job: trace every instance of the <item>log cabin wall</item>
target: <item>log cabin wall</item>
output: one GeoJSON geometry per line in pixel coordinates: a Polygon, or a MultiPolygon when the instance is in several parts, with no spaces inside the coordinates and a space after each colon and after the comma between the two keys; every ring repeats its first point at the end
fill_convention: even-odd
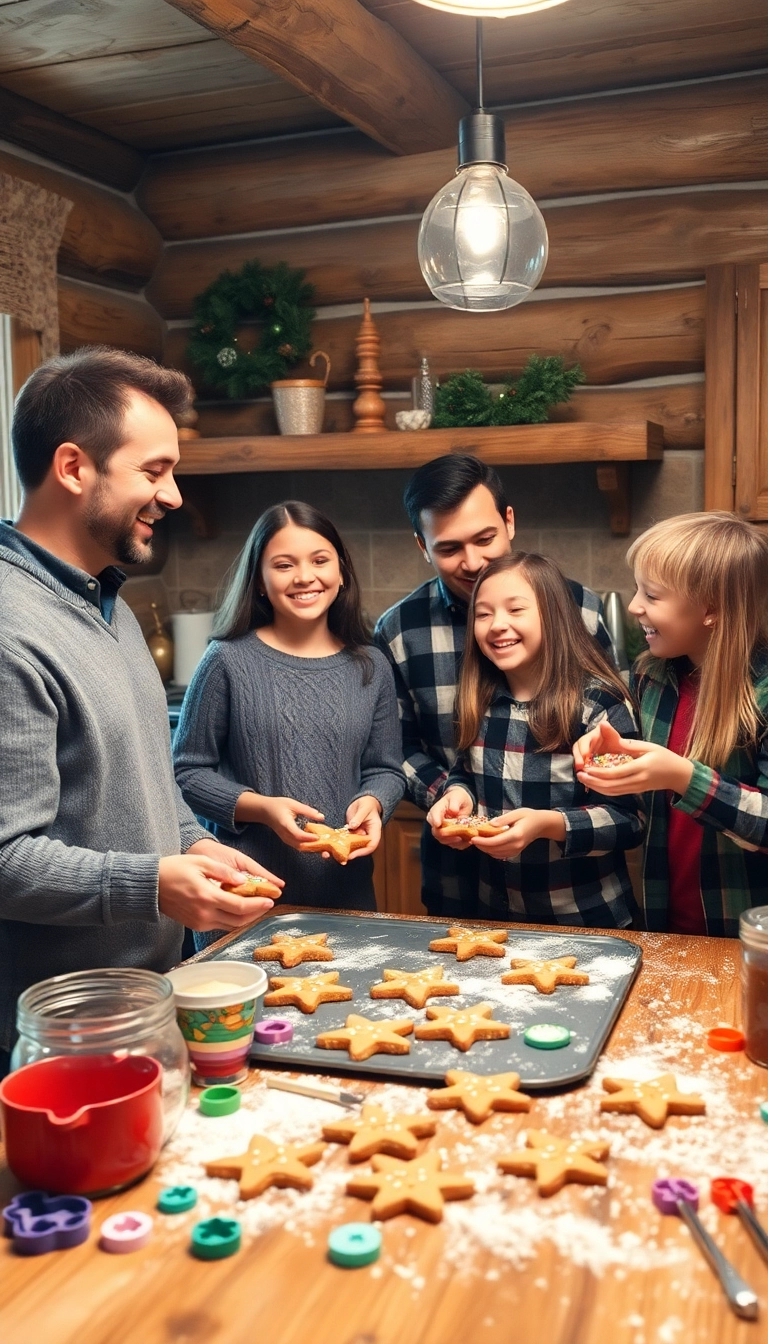
{"type": "MultiPolygon", "coordinates": [[[[317,290],[316,346],[330,351],[334,365],[325,428],[345,429],[350,423],[354,341],[363,294],[370,296],[382,340],[382,366],[391,420],[424,350],[438,376],[471,365],[492,381],[519,370],[532,350],[580,360],[588,381],[552,418],[591,420],[651,419],[664,425],[666,461],[632,465],[632,536],[654,519],[702,506],[704,418],[704,274],[706,266],[768,255],[768,72],[513,107],[506,112],[509,172],[531,190],[546,214],[551,256],[542,286],[531,301],[507,313],[472,315],[452,312],[429,299],[416,261],[416,236],[422,208],[455,169],[452,149],[395,158],[356,131],[343,130],[153,156],[133,196],[87,183],[57,169],[46,172],[80,185],[61,259],[62,345],[100,338],[155,354],[162,336],[165,361],[183,366],[193,297],[225,268],[235,269],[250,257],[304,267],[317,290]]],[[[173,610],[189,590],[211,601],[260,509],[277,499],[299,495],[328,510],[352,544],[371,617],[429,575],[413,544],[400,501],[407,472],[322,472],[224,477],[216,482],[219,535],[210,541],[195,537],[188,515],[171,519],[169,556],[161,575],[130,582],[144,620],[150,594],[173,610]]],[[[506,469],[505,473],[522,545],[541,548],[561,562],[568,573],[597,589],[631,590],[623,559],[627,540],[611,537],[592,465],[506,469]]],[[[268,432],[274,427],[269,402],[217,403],[200,387],[203,434],[268,432]]]]}

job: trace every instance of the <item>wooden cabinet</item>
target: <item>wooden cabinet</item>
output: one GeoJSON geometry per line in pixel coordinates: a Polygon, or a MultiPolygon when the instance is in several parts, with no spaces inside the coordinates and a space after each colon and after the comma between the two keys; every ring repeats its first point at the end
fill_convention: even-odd
{"type": "Polygon", "coordinates": [[[706,415],[705,508],[734,510],[743,518],[756,523],[768,523],[768,261],[713,267],[707,273],[706,346],[706,415]]]}
{"type": "Polygon", "coordinates": [[[426,911],[421,902],[420,842],[425,814],[412,803],[402,802],[385,828],[382,841],[374,857],[374,884],[379,912],[393,914],[424,915],[426,911]]]}

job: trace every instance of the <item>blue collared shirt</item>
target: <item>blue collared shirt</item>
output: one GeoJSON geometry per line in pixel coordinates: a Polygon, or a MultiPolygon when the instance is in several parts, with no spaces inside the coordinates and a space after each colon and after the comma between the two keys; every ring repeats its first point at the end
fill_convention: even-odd
{"type": "Polygon", "coordinates": [[[116,600],[120,589],[126,578],[125,572],[115,566],[108,566],[95,577],[69,564],[31,539],[8,520],[3,520],[6,527],[11,529],[12,535],[3,537],[3,544],[10,546],[17,554],[22,554],[33,564],[44,569],[60,583],[98,608],[104,620],[111,625],[116,600]]]}

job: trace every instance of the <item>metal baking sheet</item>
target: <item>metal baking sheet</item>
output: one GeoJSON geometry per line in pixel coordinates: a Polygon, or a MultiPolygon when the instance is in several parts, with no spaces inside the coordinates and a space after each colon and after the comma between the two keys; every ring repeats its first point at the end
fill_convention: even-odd
{"type": "MultiPolygon", "coordinates": [[[[287,1016],[295,1026],[292,1042],[272,1046],[253,1045],[251,1058],[258,1063],[385,1076],[398,1081],[441,1082],[449,1069],[464,1069],[483,1074],[516,1071],[524,1088],[532,1090],[572,1085],[591,1075],[641,964],[642,952],[635,944],[611,935],[509,930],[503,958],[480,956],[458,963],[454,954],[429,952],[428,942],[447,935],[448,923],[316,913],[270,915],[253,928],[202,955],[203,960],[232,959],[251,961],[254,948],[269,944],[273,933],[312,934],[326,932],[335,960],[323,963],[307,962],[283,970],[279,962],[260,962],[268,975],[302,975],[339,970],[341,983],[354,989],[352,1001],[321,1004],[312,1015],[295,1008],[265,1009],[265,1016],[287,1016]],[[371,985],[382,980],[384,968],[415,971],[431,965],[443,965],[445,980],[461,985],[461,994],[430,999],[428,1005],[455,1007],[491,1002],[494,1020],[511,1024],[509,1039],[474,1043],[466,1053],[445,1041],[419,1041],[410,1036],[410,1054],[399,1056],[380,1054],[358,1064],[344,1052],[317,1048],[314,1041],[320,1032],[343,1026],[350,1012],[371,1018],[412,1018],[415,1024],[426,1019],[426,1010],[414,1010],[403,1000],[375,1000],[368,995],[371,985]],[[591,975],[587,986],[558,986],[552,995],[541,994],[533,987],[500,984],[512,957],[552,958],[575,955],[577,968],[591,975]],[[556,1050],[540,1050],[525,1045],[522,1032],[535,1022],[562,1025],[573,1033],[570,1045],[556,1050]]],[[[480,923],[466,927],[497,927],[480,923]]]]}

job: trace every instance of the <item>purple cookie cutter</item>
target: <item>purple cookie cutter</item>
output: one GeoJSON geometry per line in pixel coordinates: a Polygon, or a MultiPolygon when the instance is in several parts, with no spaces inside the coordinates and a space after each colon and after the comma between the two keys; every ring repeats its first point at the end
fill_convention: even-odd
{"type": "Polygon", "coordinates": [[[679,1202],[683,1201],[695,1210],[699,1207],[699,1189],[694,1183],[682,1178],[662,1178],[655,1181],[652,1186],[652,1201],[659,1212],[666,1215],[679,1213],[679,1202]]]}
{"type": "Polygon", "coordinates": [[[26,1255],[40,1255],[56,1249],[70,1248],[87,1241],[90,1231],[92,1203],[82,1196],[49,1196],[43,1192],[36,1191],[16,1196],[2,1211],[5,1235],[12,1238],[15,1252],[26,1255]]]}
{"type": "Polygon", "coordinates": [[[254,1034],[255,1039],[259,1044],[270,1045],[290,1041],[293,1036],[293,1025],[288,1019],[276,1017],[262,1020],[256,1023],[254,1034]]]}

